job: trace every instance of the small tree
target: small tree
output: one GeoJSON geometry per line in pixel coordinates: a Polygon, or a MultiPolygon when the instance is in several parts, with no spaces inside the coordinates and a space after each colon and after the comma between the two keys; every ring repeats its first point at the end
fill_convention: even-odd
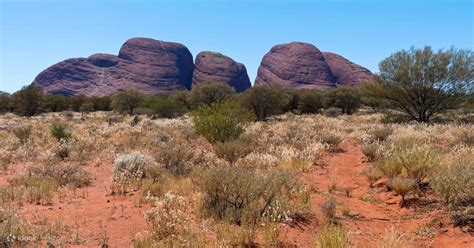
{"type": "Polygon", "coordinates": [[[126,112],[131,115],[133,115],[133,111],[142,103],[145,97],[143,94],[137,91],[131,90],[125,90],[120,92],[113,97],[112,104],[113,109],[120,112],[126,112]]]}
{"type": "Polygon", "coordinates": [[[11,111],[11,103],[12,105],[11,97],[8,93],[0,91],[0,113],[3,113],[11,111]]]}
{"type": "Polygon", "coordinates": [[[47,95],[44,97],[43,106],[43,110],[47,112],[58,112],[66,110],[68,106],[66,97],[62,95],[47,95]]]}
{"type": "Polygon", "coordinates": [[[328,90],[328,105],[335,107],[340,108],[343,114],[347,114],[350,115],[354,113],[360,106],[361,102],[361,98],[359,93],[357,89],[354,88],[344,87],[328,90]]]}
{"type": "Polygon", "coordinates": [[[393,54],[389,57],[383,60],[379,65],[380,71],[379,80],[365,87],[365,91],[367,95],[373,98],[382,100],[388,103],[387,107],[401,113],[418,122],[429,122],[432,117],[449,109],[457,107],[460,102],[462,94],[473,91],[474,79],[474,55],[471,50],[457,50],[453,48],[449,50],[440,50],[434,53],[431,48],[427,46],[422,49],[411,48],[410,50],[402,50],[393,54]]]}
{"type": "Polygon", "coordinates": [[[82,104],[79,110],[82,114],[83,116],[85,113],[89,113],[94,111],[94,104],[90,102],[89,102],[82,104]]]}
{"type": "Polygon", "coordinates": [[[18,115],[27,116],[31,116],[35,115],[39,113],[42,105],[44,97],[44,93],[41,87],[34,85],[30,85],[24,87],[13,95],[14,106],[14,110],[18,115]]]}
{"type": "Polygon", "coordinates": [[[103,96],[101,97],[91,97],[91,100],[93,104],[94,110],[95,111],[110,111],[111,109],[111,102],[112,100],[110,96],[103,96]]]}
{"type": "Polygon", "coordinates": [[[254,114],[257,119],[261,121],[266,120],[267,117],[278,114],[283,113],[285,105],[288,103],[288,97],[281,88],[276,87],[272,86],[255,86],[244,92],[242,96],[242,104],[254,114]]]}
{"type": "Polygon", "coordinates": [[[155,114],[162,118],[172,118],[183,115],[186,111],[186,107],[183,104],[183,103],[173,96],[169,95],[170,96],[161,96],[153,97],[150,101],[150,106],[149,107],[153,110],[155,114]]]}
{"type": "Polygon", "coordinates": [[[223,101],[228,99],[236,92],[233,88],[226,83],[222,82],[204,82],[206,83],[201,83],[193,87],[191,97],[191,102],[194,107],[205,105],[209,106],[214,103],[223,101]]]}
{"type": "Polygon", "coordinates": [[[225,102],[220,103],[215,103],[210,106],[204,106],[200,107],[193,113],[194,119],[194,127],[196,132],[207,138],[211,143],[220,142],[225,142],[237,139],[244,131],[245,126],[251,118],[251,114],[245,109],[235,103],[225,102]]]}
{"type": "Polygon", "coordinates": [[[305,90],[301,92],[301,93],[299,101],[298,108],[301,113],[318,113],[321,108],[323,107],[323,103],[322,96],[318,91],[314,90],[305,90]]]}

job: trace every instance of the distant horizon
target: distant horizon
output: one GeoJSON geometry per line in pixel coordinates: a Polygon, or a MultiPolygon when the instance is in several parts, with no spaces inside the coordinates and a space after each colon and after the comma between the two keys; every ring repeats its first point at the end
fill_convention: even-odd
{"type": "Polygon", "coordinates": [[[0,91],[12,93],[31,83],[40,72],[54,64],[70,58],[87,57],[95,53],[107,53],[117,55],[122,44],[130,38],[139,37],[181,43],[191,51],[194,59],[199,52],[210,51],[221,53],[245,65],[253,85],[258,67],[263,57],[274,45],[296,41],[314,44],[320,51],[335,53],[376,73],[380,61],[398,50],[414,47],[432,46],[434,50],[454,48],[461,49],[472,49],[474,45],[473,1],[384,1],[376,0],[352,1],[345,0],[327,1],[266,1],[262,0],[228,1],[209,0],[197,1],[100,0],[95,1],[53,0],[40,1],[34,0],[2,0],[0,6],[0,91]]]}

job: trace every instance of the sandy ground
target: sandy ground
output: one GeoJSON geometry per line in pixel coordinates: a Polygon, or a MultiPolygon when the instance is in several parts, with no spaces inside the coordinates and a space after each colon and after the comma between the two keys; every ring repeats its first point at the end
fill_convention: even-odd
{"type": "MultiPolygon", "coordinates": [[[[362,173],[368,165],[359,145],[344,144],[341,152],[330,155],[326,160],[326,164],[323,169],[318,169],[304,176],[307,183],[316,189],[316,193],[312,197],[312,203],[316,213],[320,213],[319,207],[328,197],[328,189],[335,184],[338,213],[337,221],[345,226],[348,230],[350,238],[353,244],[359,247],[377,247],[385,232],[393,227],[404,236],[407,241],[415,247],[474,247],[474,237],[466,229],[454,228],[445,212],[419,202],[412,203],[406,208],[400,208],[399,203],[401,198],[382,188],[371,187],[367,179],[362,173]],[[432,238],[424,238],[416,235],[416,230],[430,222],[436,218],[442,218],[442,223],[436,229],[436,235],[432,238]],[[350,211],[349,216],[342,216],[341,211],[347,207],[350,211]]],[[[288,242],[299,247],[310,247],[321,228],[318,223],[324,222],[324,217],[316,214],[307,224],[303,224],[296,228],[291,228],[288,232],[288,242]]]]}
{"type": "MultiPolygon", "coordinates": [[[[448,215],[436,205],[412,201],[407,208],[399,208],[400,197],[396,196],[380,187],[370,187],[368,180],[361,172],[369,165],[361,151],[359,145],[345,144],[340,152],[329,155],[323,168],[318,168],[304,175],[304,179],[309,186],[315,190],[312,196],[312,205],[315,215],[303,223],[298,223],[285,229],[283,236],[285,245],[300,247],[311,247],[324,222],[324,218],[320,213],[320,204],[328,198],[328,190],[331,185],[336,185],[335,196],[338,203],[338,215],[337,222],[342,224],[348,229],[351,242],[359,247],[375,247],[388,229],[394,227],[415,247],[474,247],[474,237],[465,229],[455,228],[449,221],[448,215]],[[441,219],[436,229],[436,234],[432,239],[416,235],[416,230],[437,218],[441,219]],[[340,211],[345,208],[349,208],[349,215],[343,216],[340,211]]],[[[110,247],[131,247],[135,238],[146,235],[148,228],[143,216],[146,207],[139,204],[138,199],[138,192],[132,192],[125,196],[117,196],[111,195],[111,164],[91,165],[86,166],[96,177],[91,186],[74,192],[66,191],[57,193],[52,204],[45,206],[27,204],[23,207],[30,218],[40,220],[45,218],[49,221],[59,221],[69,226],[69,232],[74,232],[76,239],[71,246],[78,247],[98,247],[104,238],[108,238],[110,247]]],[[[9,176],[1,175],[0,184],[4,184],[9,176]]]]}

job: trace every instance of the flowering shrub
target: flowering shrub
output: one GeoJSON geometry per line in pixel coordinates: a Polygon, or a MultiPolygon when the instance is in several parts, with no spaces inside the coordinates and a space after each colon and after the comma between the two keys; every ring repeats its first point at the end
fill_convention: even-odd
{"type": "Polygon", "coordinates": [[[113,180],[115,185],[119,187],[119,193],[125,192],[127,185],[134,182],[138,182],[142,180],[145,176],[145,168],[148,166],[156,166],[156,163],[153,158],[145,154],[138,152],[133,152],[128,154],[120,155],[116,158],[112,169],[113,175],[113,180]]]}

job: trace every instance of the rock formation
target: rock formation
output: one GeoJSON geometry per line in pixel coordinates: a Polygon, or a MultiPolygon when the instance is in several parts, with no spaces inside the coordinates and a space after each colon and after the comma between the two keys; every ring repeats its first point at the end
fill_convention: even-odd
{"type": "Polygon", "coordinates": [[[367,81],[373,79],[374,75],[369,70],[346,59],[340,55],[328,52],[322,52],[323,56],[325,60],[329,66],[333,75],[337,78],[336,84],[339,86],[352,86],[356,85],[361,82],[367,81]]]}
{"type": "MultiPolygon", "coordinates": [[[[33,84],[40,86],[50,94],[98,96],[109,95],[127,89],[133,89],[149,94],[160,94],[182,90],[190,90],[191,86],[207,81],[220,81],[229,83],[238,93],[248,89],[251,85],[245,66],[222,54],[213,52],[202,52],[198,54],[194,65],[192,56],[188,49],[182,44],[161,41],[145,38],[132,38],[125,42],[117,55],[97,53],[87,58],[76,58],[68,59],[51,66],[42,72],[34,79],[33,84]]],[[[276,85],[297,88],[314,88],[321,89],[342,86],[352,86],[372,78],[373,74],[365,68],[353,63],[339,55],[326,52],[320,52],[314,45],[300,42],[294,42],[286,44],[276,45],[264,56],[259,67],[255,85],[276,85]]]]}
{"type": "Polygon", "coordinates": [[[42,87],[46,93],[54,94],[99,96],[112,94],[125,89],[133,89],[152,94],[159,94],[179,90],[190,89],[194,64],[191,53],[185,46],[177,43],[167,42],[144,38],[133,38],[124,43],[121,48],[118,56],[107,54],[95,54],[87,58],[78,58],[68,59],[52,66],[40,73],[35,79],[33,83],[42,87]]]}
{"type": "Polygon", "coordinates": [[[314,46],[307,43],[293,42],[274,46],[263,58],[258,71],[255,85],[277,85],[285,87],[300,88],[311,88],[322,89],[335,87],[345,85],[352,86],[373,76],[370,71],[349,61],[338,55],[330,53],[322,53],[314,46]]]}
{"type": "Polygon", "coordinates": [[[196,57],[194,72],[192,81],[193,85],[208,81],[218,81],[227,83],[233,87],[237,92],[241,92],[252,86],[248,76],[245,66],[222,54],[213,52],[201,52],[196,57]]]}

